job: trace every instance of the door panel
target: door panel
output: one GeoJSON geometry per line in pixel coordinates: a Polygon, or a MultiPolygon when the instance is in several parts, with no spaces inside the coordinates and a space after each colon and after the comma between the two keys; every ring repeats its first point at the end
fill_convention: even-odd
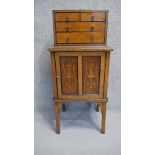
{"type": "Polygon", "coordinates": [[[62,94],[67,95],[73,95],[78,94],[78,57],[76,56],[60,56],[60,63],[61,79],[61,88],[62,88],[61,90],[62,94]]]}
{"type": "Polygon", "coordinates": [[[58,52],[55,54],[56,62],[57,83],[58,89],[58,96],[61,98],[74,98],[76,99],[81,98],[79,99],[103,98],[104,77],[105,71],[104,72],[105,64],[105,56],[104,52],[58,52]]]}
{"type": "Polygon", "coordinates": [[[83,56],[82,61],[82,70],[83,68],[82,77],[82,90],[83,94],[99,94],[99,90],[100,76],[100,70],[101,60],[101,56],[83,56]]]}

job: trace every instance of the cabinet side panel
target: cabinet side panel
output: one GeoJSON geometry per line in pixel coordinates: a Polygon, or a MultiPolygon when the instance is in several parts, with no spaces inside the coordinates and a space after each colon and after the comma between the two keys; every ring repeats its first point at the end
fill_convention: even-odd
{"type": "Polygon", "coordinates": [[[78,57],[76,56],[60,56],[60,64],[61,80],[61,93],[64,95],[77,95],[78,93],[78,57]]]}
{"type": "Polygon", "coordinates": [[[55,59],[55,54],[54,53],[50,53],[51,57],[51,61],[52,73],[52,77],[54,89],[54,97],[57,98],[57,85],[56,76],[56,72],[55,59]]]}
{"type": "Polygon", "coordinates": [[[83,71],[82,78],[82,90],[83,94],[99,94],[100,77],[100,68],[101,60],[101,56],[83,56],[82,61],[83,70],[82,73],[83,71]]]}

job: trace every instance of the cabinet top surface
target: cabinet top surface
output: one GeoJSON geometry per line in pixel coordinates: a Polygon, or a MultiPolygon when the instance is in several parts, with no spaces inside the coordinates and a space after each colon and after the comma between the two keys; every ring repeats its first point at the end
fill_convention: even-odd
{"type": "Polygon", "coordinates": [[[108,12],[110,10],[51,10],[54,12],[108,12]]]}
{"type": "Polygon", "coordinates": [[[107,46],[54,46],[48,49],[48,51],[52,52],[54,52],[65,51],[63,52],[67,51],[90,51],[88,52],[95,51],[112,51],[113,49],[111,47],[107,46]]]}

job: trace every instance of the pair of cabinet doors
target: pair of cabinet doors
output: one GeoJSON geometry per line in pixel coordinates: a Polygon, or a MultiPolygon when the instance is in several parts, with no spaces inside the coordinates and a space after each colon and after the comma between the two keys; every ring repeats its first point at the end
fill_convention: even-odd
{"type": "Polygon", "coordinates": [[[103,52],[57,52],[55,53],[56,67],[56,75],[57,83],[58,97],[61,98],[70,98],[83,99],[94,98],[92,99],[99,98],[103,98],[104,94],[103,95],[104,89],[104,85],[105,65],[105,53],[103,52]]]}

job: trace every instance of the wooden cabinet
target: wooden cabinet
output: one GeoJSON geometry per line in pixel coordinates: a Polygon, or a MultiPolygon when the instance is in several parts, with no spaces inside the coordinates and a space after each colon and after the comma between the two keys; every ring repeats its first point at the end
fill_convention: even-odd
{"type": "Polygon", "coordinates": [[[65,111],[65,103],[68,102],[78,101],[83,102],[96,102],[97,112],[99,107],[102,114],[102,118],[101,131],[103,134],[105,131],[105,124],[106,106],[108,99],[107,95],[108,85],[108,79],[110,59],[110,51],[112,51],[112,48],[106,45],[107,39],[107,33],[108,11],[92,11],[88,10],[72,11],[67,11],[63,10],[61,11],[53,11],[53,15],[54,35],[55,45],[49,49],[51,57],[52,68],[52,72],[54,88],[54,98],[56,118],[56,133],[60,133],[60,116],[61,106],[65,111]]]}
{"type": "Polygon", "coordinates": [[[63,11],[53,11],[53,18],[54,24],[53,22],[54,28],[54,35],[55,45],[102,45],[106,45],[107,35],[108,15],[108,11],[82,11],[67,11],[61,10],[63,11]]]}

